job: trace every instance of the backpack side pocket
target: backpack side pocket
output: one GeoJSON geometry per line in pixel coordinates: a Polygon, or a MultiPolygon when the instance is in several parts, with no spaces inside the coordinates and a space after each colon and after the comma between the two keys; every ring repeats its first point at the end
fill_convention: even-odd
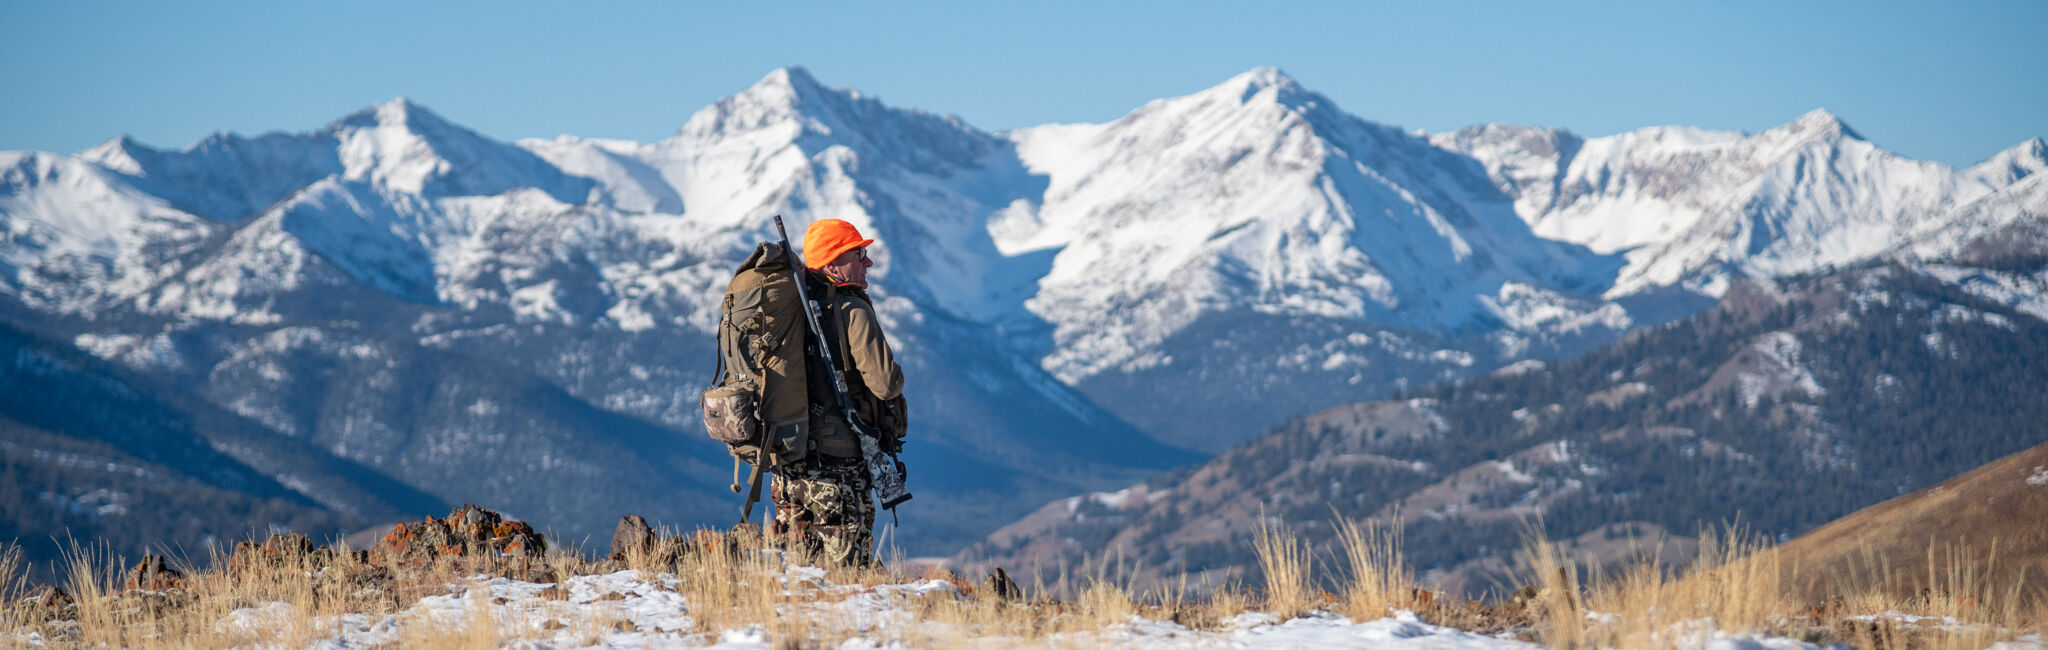
{"type": "Polygon", "coordinates": [[[761,424],[758,413],[758,388],[750,378],[740,377],[735,381],[706,389],[701,396],[700,403],[703,413],[703,421],[708,433],[713,439],[729,444],[757,443],[760,439],[761,424]]]}

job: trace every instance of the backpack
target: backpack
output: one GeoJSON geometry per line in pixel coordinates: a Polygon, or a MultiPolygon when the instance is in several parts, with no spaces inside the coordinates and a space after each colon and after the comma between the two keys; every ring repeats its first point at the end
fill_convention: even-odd
{"type": "Polygon", "coordinates": [[[712,387],[702,393],[703,420],[710,437],[726,444],[736,461],[751,463],[759,470],[787,465],[806,457],[810,446],[810,404],[805,352],[808,330],[796,285],[799,266],[793,265],[784,247],[774,242],[764,242],[739,266],[723,298],[717,334],[718,364],[712,387]]]}

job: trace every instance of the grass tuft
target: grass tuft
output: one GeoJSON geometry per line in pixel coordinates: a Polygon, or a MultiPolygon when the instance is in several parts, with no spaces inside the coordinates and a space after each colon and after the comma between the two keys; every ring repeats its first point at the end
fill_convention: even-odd
{"type": "Polygon", "coordinates": [[[1369,520],[1364,524],[1345,518],[1339,518],[1336,525],[1337,541],[1348,566],[1350,579],[1344,590],[1341,606],[1344,614],[1356,620],[1374,620],[1388,615],[1395,609],[1415,606],[1417,588],[1413,572],[1406,564],[1402,550],[1399,517],[1395,515],[1385,521],[1369,520]]]}
{"type": "Polygon", "coordinates": [[[1313,556],[1307,544],[1298,540],[1292,533],[1262,517],[1261,523],[1253,542],[1253,550],[1265,583],[1264,610],[1284,620],[1295,618],[1310,612],[1321,603],[1313,583],[1313,556]]]}

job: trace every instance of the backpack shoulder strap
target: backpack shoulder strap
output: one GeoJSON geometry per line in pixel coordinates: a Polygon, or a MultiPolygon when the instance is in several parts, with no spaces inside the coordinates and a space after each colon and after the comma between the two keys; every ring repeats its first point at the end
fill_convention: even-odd
{"type": "Polygon", "coordinates": [[[711,386],[723,385],[727,378],[727,370],[725,358],[727,329],[729,329],[728,317],[732,298],[728,292],[722,303],[722,312],[715,331],[715,347],[714,351],[715,367],[711,386]]]}
{"type": "MultiPolygon", "coordinates": [[[[829,306],[834,329],[833,342],[835,349],[835,360],[842,372],[848,375],[857,375],[851,358],[848,340],[849,336],[846,325],[845,310],[841,305],[839,286],[835,283],[828,283],[826,302],[829,306]]],[[[852,389],[852,380],[850,376],[848,389],[852,389]]]]}

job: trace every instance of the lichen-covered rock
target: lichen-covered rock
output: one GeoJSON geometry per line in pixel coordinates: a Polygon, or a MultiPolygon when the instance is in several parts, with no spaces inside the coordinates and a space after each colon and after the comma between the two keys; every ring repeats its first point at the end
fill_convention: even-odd
{"type": "Polygon", "coordinates": [[[468,545],[480,545],[488,542],[497,526],[504,521],[500,514],[472,504],[465,504],[452,511],[443,521],[453,537],[461,543],[468,545]]]}
{"type": "Polygon", "coordinates": [[[417,567],[424,566],[443,556],[460,556],[463,551],[462,545],[454,543],[453,536],[444,522],[438,519],[427,519],[421,521],[398,524],[370,549],[372,560],[382,564],[391,564],[403,567],[417,567]]]}
{"type": "Polygon", "coordinates": [[[499,513],[471,504],[464,504],[445,517],[398,524],[369,550],[368,561],[404,569],[424,567],[449,558],[466,558],[479,561],[502,576],[530,580],[552,579],[552,574],[538,561],[546,556],[545,538],[524,522],[504,519],[499,513]]]}
{"type": "Polygon", "coordinates": [[[505,521],[495,525],[487,542],[488,546],[503,556],[514,557],[540,558],[545,556],[547,547],[543,536],[534,531],[531,526],[521,521],[505,521]]]}

